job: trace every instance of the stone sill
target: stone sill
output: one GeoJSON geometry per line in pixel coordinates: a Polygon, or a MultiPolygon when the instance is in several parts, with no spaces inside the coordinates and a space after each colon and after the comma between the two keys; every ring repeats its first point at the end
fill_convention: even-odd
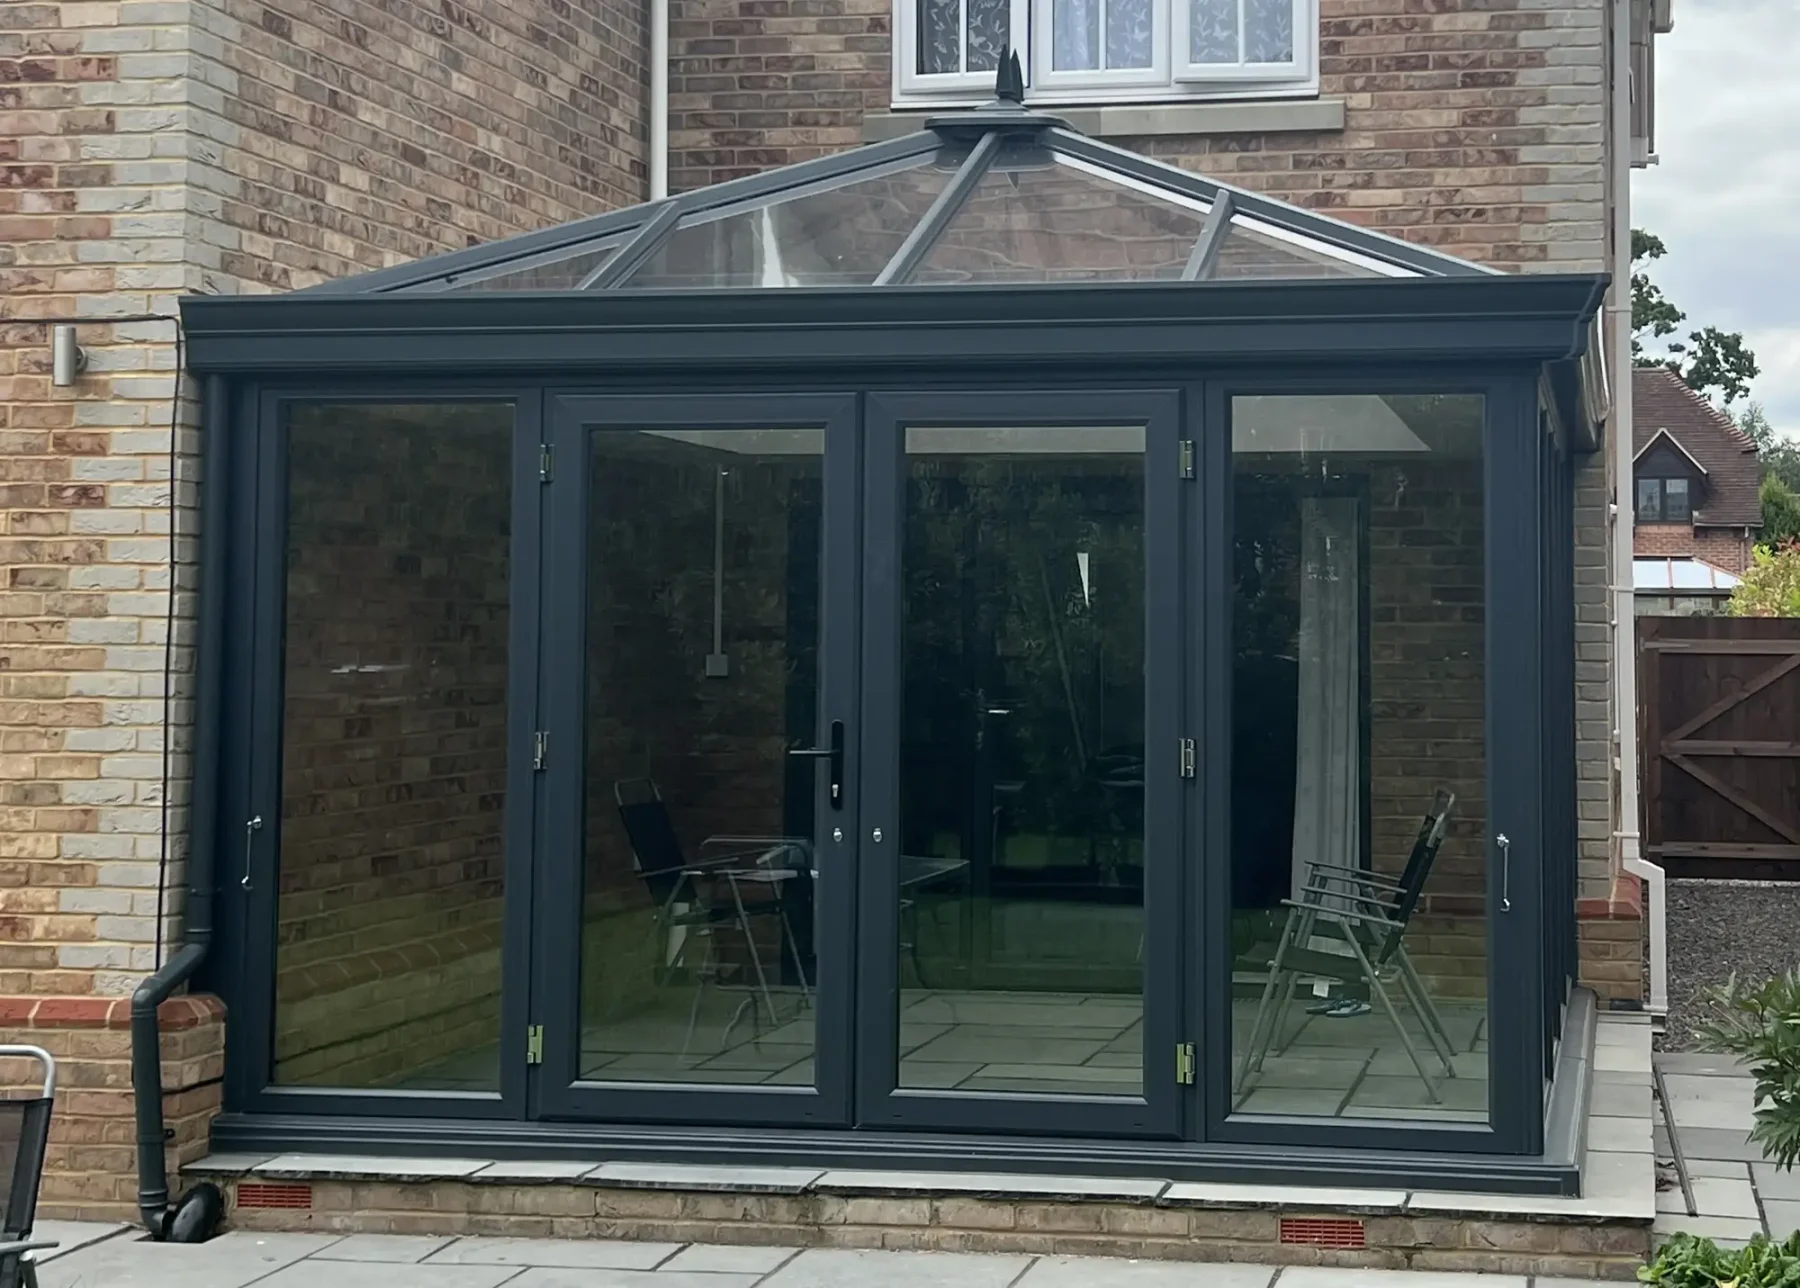
{"type": "MultiPolygon", "coordinates": [[[[1341,132],[1345,127],[1345,100],[1338,98],[1313,99],[1149,104],[1088,107],[1049,108],[1045,111],[1064,118],[1080,133],[1099,138],[1265,134],[1292,132],[1341,132]]],[[[922,130],[928,118],[943,114],[943,108],[867,112],[863,121],[864,142],[879,142],[922,130]]]]}

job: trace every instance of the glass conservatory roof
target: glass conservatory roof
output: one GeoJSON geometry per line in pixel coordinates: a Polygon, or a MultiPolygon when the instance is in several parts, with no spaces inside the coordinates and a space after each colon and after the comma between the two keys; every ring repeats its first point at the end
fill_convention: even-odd
{"type": "Polygon", "coordinates": [[[1055,117],[1025,110],[1017,100],[1016,69],[1003,60],[998,97],[988,106],[933,118],[916,134],[537,232],[318,287],[308,293],[557,292],[858,287],[1458,276],[1491,272],[1481,266],[1215,181],[1082,136],[1055,117]]]}

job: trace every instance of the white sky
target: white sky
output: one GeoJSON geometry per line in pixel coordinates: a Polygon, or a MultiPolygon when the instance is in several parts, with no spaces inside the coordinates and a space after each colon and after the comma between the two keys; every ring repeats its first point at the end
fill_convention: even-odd
{"type": "Polygon", "coordinates": [[[1764,373],[1752,385],[1751,398],[1763,402],[1776,429],[1800,434],[1800,0],[1673,0],[1674,31],[1657,39],[1656,149],[1661,164],[1634,172],[1632,224],[1661,236],[1670,252],[1651,269],[1652,277],[1688,318],[1682,329],[1710,325],[1744,333],[1764,373]]]}

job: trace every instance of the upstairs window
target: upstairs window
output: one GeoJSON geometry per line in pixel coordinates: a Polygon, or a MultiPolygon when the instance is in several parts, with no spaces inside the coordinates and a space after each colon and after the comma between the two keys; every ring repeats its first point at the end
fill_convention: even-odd
{"type": "Polygon", "coordinates": [[[1664,478],[1638,478],[1637,484],[1636,520],[1640,523],[1686,523],[1691,521],[1692,515],[1690,480],[1678,477],[1664,478]]]}
{"type": "Polygon", "coordinates": [[[1195,97],[1247,97],[1275,93],[1302,94],[1316,91],[1317,0],[896,0],[896,99],[901,105],[956,101],[980,102],[990,95],[1002,49],[1018,48],[1026,72],[1027,101],[1041,104],[1151,101],[1195,97]]]}

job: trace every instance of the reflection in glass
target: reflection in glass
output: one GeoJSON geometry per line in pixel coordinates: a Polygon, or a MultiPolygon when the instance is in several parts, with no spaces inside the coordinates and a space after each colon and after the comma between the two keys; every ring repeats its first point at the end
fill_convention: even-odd
{"type": "Polygon", "coordinates": [[[1016,148],[1003,150],[926,257],[912,280],[921,284],[976,282],[1045,282],[1091,280],[1179,280],[1207,215],[1205,206],[1167,194],[1155,194],[1111,179],[1072,159],[1016,148]]]}
{"type": "Polygon", "coordinates": [[[476,277],[455,281],[445,289],[451,291],[544,291],[577,289],[597,270],[610,260],[616,247],[610,245],[595,249],[575,248],[561,258],[546,258],[492,276],[476,277]]]}
{"type": "Polygon", "coordinates": [[[289,413],[281,819],[276,937],[274,1081],[287,1085],[487,1091],[498,1089],[510,574],[512,408],[507,404],[306,404],[289,413]]]}
{"type": "Polygon", "coordinates": [[[581,1012],[580,1077],[602,1081],[803,1084],[813,1082],[814,1012],[811,1006],[814,761],[791,757],[788,750],[816,745],[823,432],[817,430],[697,431],[603,431],[591,434],[587,673],[586,832],[580,978],[581,1012]]]}
{"type": "Polygon", "coordinates": [[[929,209],[953,172],[926,161],[720,218],[700,217],[677,227],[654,255],[621,283],[624,288],[762,288],[870,285],[929,209]]]}
{"type": "Polygon", "coordinates": [[[1222,242],[1210,276],[1216,279],[1262,278],[1267,279],[1365,277],[1381,275],[1376,269],[1354,261],[1325,254],[1318,250],[1255,228],[1241,218],[1234,219],[1222,242]]]}
{"type": "Polygon", "coordinates": [[[1134,1095],[1142,1090],[1143,768],[1144,690],[1144,431],[1140,426],[1054,429],[910,428],[906,436],[907,468],[903,551],[899,1083],[902,1087],[1134,1095]]]}
{"type": "Polygon", "coordinates": [[[1237,398],[1233,407],[1233,724],[1231,803],[1234,1105],[1239,1112],[1417,1120],[1485,1121],[1488,1113],[1485,761],[1483,402],[1479,395],[1237,398]]]}

